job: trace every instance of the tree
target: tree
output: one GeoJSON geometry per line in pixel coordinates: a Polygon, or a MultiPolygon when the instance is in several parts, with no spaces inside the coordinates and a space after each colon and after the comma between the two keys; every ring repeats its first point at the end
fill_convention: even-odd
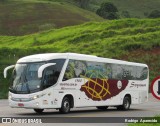
{"type": "Polygon", "coordinates": [[[158,10],[153,10],[149,15],[148,17],[151,18],[160,18],[160,11],[158,10]]]}
{"type": "Polygon", "coordinates": [[[122,17],[126,18],[130,18],[131,17],[128,11],[122,11],[121,16],[122,14],[122,17]]]}
{"type": "Polygon", "coordinates": [[[118,11],[117,7],[113,4],[109,2],[105,3],[102,3],[100,7],[96,12],[97,14],[105,19],[110,19],[110,20],[114,19],[118,19],[119,17],[117,13],[118,11]]]}
{"type": "Polygon", "coordinates": [[[118,12],[118,11],[117,7],[112,3],[108,2],[106,3],[102,3],[101,5],[101,9],[105,11],[106,12],[118,12]]]}

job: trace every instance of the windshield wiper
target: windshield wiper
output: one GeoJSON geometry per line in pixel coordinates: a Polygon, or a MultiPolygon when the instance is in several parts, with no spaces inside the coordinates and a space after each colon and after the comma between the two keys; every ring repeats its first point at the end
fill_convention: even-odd
{"type": "Polygon", "coordinates": [[[24,80],[26,81],[24,82],[26,85],[29,94],[30,93],[29,85],[28,85],[27,77],[26,77],[26,74],[24,74],[24,80]],[[26,83],[25,82],[26,82],[26,83]]]}
{"type": "Polygon", "coordinates": [[[17,83],[16,83],[14,88],[13,88],[17,93],[17,88],[21,81],[22,77],[22,73],[21,72],[20,78],[19,78],[17,83]]]}

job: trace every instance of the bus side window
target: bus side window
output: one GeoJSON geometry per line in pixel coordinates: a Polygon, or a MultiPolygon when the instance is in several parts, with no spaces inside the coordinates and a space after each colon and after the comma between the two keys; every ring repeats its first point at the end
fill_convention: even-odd
{"type": "Polygon", "coordinates": [[[141,73],[141,76],[142,80],[145,79],[149,78],[148,77],[148,68],[146,67],[144,67],[141,73]]]}
{"type": "Polygon", "coordinates": [[[74,69],[74,64],[73,60],[70,60],[67,66],[63,79],[63,81],[68,80],[72,78],[74,78],[75,75],[74,72],[75,74],[74,69]]]}
{"type": "Polygon", "coordinates": [[[65,81],[69,79],[70,79],[69,76],[69,75],[66,71],[63,78],[63,81],[65,81]]]}
{"type": "Polygon", "coordinates": [[[84,62],[85,61],[73,60],[69,60],[69,62],[64,75],[63,80],[63,81],[68,80],[72,78],[78,78],[82,76],[83,75],[84,77],[85,74],[86,66],[84,62]]]}
{"type": "Polygon", "coordinates": [[[47,88],[55,84],[56,84],[56,83],[58,80],[60,72],[59,71],[55,71],[55,67],[53,66],[49,67],[48,67],[45,72],[43,84],[43,88],[47,88]]]}
{"type": "Polygon", "coordinates": [[[137,66],[132,66],[131,71],[131,80],[136,80],[137,76],[137,66]]]}
{"type": "Polygon", "coordinates": [[[121,80],[123,76],[123,66],[121,65],[117,65],[117,78],[115,79],[121,80]]]}
{"type": "Polygon", "coordinates": [[[142,80],[147,79],[148,75],[148,68],[146,67],[139,67],[140,71],[139,72],[139,78],[137,79],[142,80]]]}

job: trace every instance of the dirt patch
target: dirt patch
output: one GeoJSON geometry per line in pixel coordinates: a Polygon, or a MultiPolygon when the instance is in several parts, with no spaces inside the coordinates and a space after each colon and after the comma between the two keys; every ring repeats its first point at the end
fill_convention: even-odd
{"type": "Polygon", "coordinates": [[[139,58],[143,57],[145,55],[160,55],[160,47],[154,47],[156,48],[152,48],[151,50],[146,50],[138,49],[134,51],[132,51],[127,54],[122,56],[121,59],[126,60],[130,59],[130,58],[134,57],[137,58],[135,57],[139,58]]]}

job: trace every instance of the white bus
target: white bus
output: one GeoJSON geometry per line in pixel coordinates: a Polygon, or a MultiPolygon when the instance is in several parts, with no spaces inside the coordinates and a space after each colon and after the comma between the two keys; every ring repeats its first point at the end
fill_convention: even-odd
{"type": "Polygon", "coordinates": [[[148,66],[144,64],[136,63],[93,56],[81,54],[69,53],[50,53],[48,54],[40,54],[28,56],[22,58],[18,60],[16,64],[8,67],[4,69],[4,77],[6,78],[8,69],[14,68],[12,75],[12,80],[11,84],[9,88],[9,106],[17,108],[25,108],[34,109],[34,111],[38,113],[42,113],[44,109],[58,109],[62,113],[66,113],[70,112],[70,109],[76,107],[96,107],[99,109],[104,110],[111,106],[117,107],[117,109],[124,110],[128,110],[131,104],[138,104],[146,102],[148,98],[149,73],[148,66]]]}

